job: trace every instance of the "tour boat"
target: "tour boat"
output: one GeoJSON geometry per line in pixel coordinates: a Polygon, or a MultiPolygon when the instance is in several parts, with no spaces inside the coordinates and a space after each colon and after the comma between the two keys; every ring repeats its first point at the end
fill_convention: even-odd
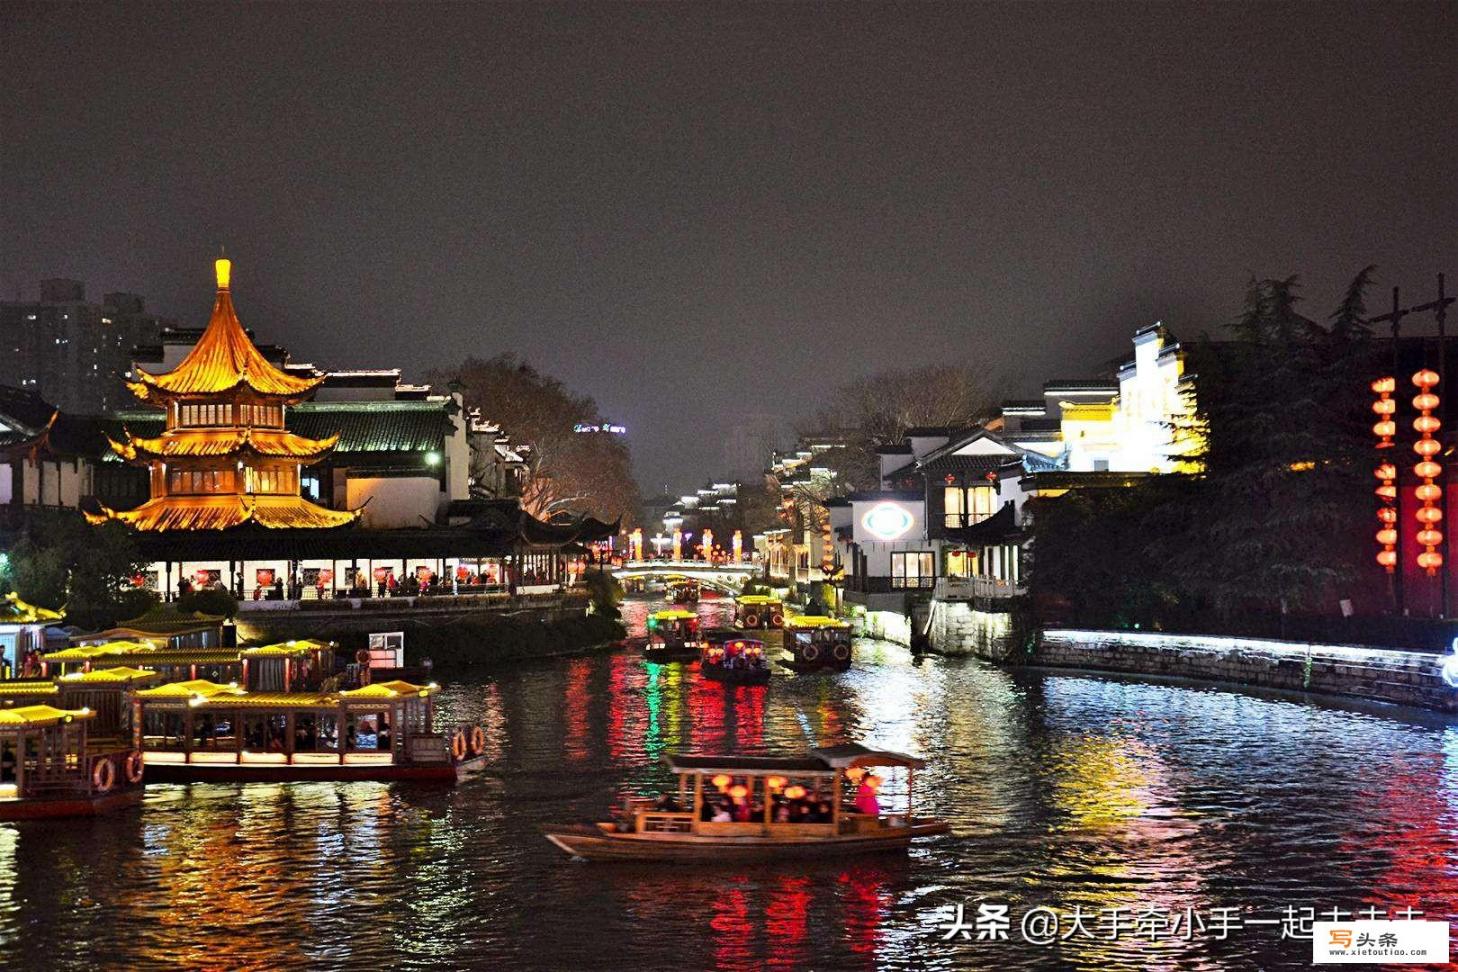
{"type": "Polygon", "coordinates": [[[700,641],[699,636],[699,621],[696,612],[682,609],[669,609],[651,614],[647,620],[647,642],[643,652],[647,659],[657,662],[692,660],[698,657],[700,641]]]}
{"type": "Polygon", "coordinates": [[[674,604],[690,604],[699,602],[701,593],[698,581],[691,579],[672,582],[667,589],[667,600],[674,604]]]}
{"type": "Polygon", "coordinates": [[[771,675],[762,641],[742,637],[740,632],[722,630],[706,632],[700,651],[700,673],[706,678],[727,684],[742,685],[767,685],[771,675]]]}
{"type": "Polygon", "coordinates": [[[950,828],[944,820],[911,816],[913,772],[926,764],[914,757],[850,745],[812,750],[807,758],[775,758],[715,755],[671,755],[664,760],[678,777],[677,796],[665,809],[650,798],[627,798],[619,820],[587,825],[544,825],[545,837],[566,853],[583,859],[663,862],[771,860],[800,857],[837,857],[875,852],[904,851],[914,838],[946,833],[950,828]],[[880,779],[868,771],[877,767],[906,769],[905,812],[881,813],[874,793],[880,779]],[[842,808],[844,783],[857,780],[857,802],[875,806],[875,813],[842,808]],[[741,812],[727,814],[719,809],[731,805],[741,812]]]}
{"type": "Polygon", "coordinates": [[[769,595],[743,595],[736,598],[735,611],[735,627],[748,630],[783,628],[786,617],[782,599],[769,595]]]}
{"type": "Polygon", "coordinates": [[[780,661],[780,665],[798,672],[807,672],[828,670],[845,671],[852,666],[852,630],[849,622],[824,616],[805,615],[790,618],[785,625],[784,646],[789,657],[780,661]]]}
{"type": "Polygon", "coordinates": [[[391,680],[348,690],[303,692],[251,691],[234,685],[195,680],[135,691],[136,719],[148,782],[250,782],[396,780],[455,782],[485,766],[485,734],[480,725],[460,727],[447,734],[435,731],[433,698],[439,687],[391,680]]]}
{"type": "Polygon", "coordinates": [[[89,709],[61,709],[44,703],[0,709],[0,821],[90,816],[133,804],[140,800],[143,763],[141,752],[121,744],[89,740],[88,728],[97,715],[89,709]]]}

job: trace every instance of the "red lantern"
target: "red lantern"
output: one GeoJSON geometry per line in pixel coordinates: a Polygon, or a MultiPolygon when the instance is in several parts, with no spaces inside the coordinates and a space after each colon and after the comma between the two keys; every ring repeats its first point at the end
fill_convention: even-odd
{"type": "Polygon", "coordinates": [[[746,786],[742,784],[736,784],[727,791],[729,796],[736,800],[743,800],[748,794],[748,790],[746,786]]]}
{"type": "MultiPolygon", "coordinates": [[[[1378,518],[1383,527],[1377,531],[1376,538],[1382,548],[1377,555],[1377,562],[1389,572],[1394,572],[1397,561],[1397,531],[1393,528],[1397,519],[1395,508],[1398,495],[1396,481],[1398,472],[1394,463],[1383,461],[1375,467],[1374,474],[1381,484],[1374,491],[1379,500],[1378,518]]],[[[1393,419],[1398,403],[1390,397],[1396,387],[1395,377],[1385,376],[1371,382],[1371,390],[1379,396],[1371,408],[1380,419],[1372,427],[1373,433],[1378,439],[1377,446],[1379,450],[1391,448],[1396,434],[1396,424],[1393,419]]]]}
{"type": "Polygon", "coordinates": [[[806,795],[806,791],[804,787],[799,785],[791,785],[784,790],[784,796],[788,799],[793,800],[797,800],[802,798],[806,795]]]}
{"type": "Polygon", "coordinates": [[[711,783],[718,789],[722,791],[732,783],[732,777],[726,774],[718,774],[712,778],[711,783]]]}
{"type": "Polygon", "coordinates": [[[1424,481],[1416,489],[1416,495],[1422,504],[1414,513],[1415,519],[1424,526],[1416,535],[1417,542],[1425,548],[1417,557],[1418,565],[1430,575],[1435,575],[1443,562],[1442,554],[1435,549],[1443,542],[1443,533],[1435,526],[1443,520],[1442,510],[1437,504],[1442,498],[1442,487],[1433,481],[1442,474],[1442,466],[1432,460],[1442,451],[1441,443],[1433,436],[1441,427],[1441,421],[1430,413],[1439,406],[1439,397],[1429,390],[1438,384],[1440,379],[1436,372],[1425,368],[1412,375],[1412,382],[1420,391],[1413,399],[1413,406],[1422,413],[1413,421],[1413,427],[1421,435],[1413,445],[1413,451],[1422,458],[1414,467],[1415,474],[1424,481]]]}

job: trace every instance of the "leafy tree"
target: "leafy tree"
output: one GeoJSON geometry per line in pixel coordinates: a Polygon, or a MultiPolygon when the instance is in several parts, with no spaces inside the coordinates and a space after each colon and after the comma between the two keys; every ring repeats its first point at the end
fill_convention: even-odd
{"type": "Polygon", "coordinates": [[[231,618],[236,615],[238,608],[238,599],[232,592],[221,588],[204,588],[190,591],[178,597],[176,602],[178,610],[184,612],[196,612],[204,614],[231,618]]]}
{"type": "Polygon", "coordinates": [[[520,500],[524,509],[544,520],[560,513],[587,513],[608,522],[622,516],[632,521],[637,516],[640,499],[627,447],[620,436],[575,432],[577,425],[601,425],[604,420],[592,398],[571,394],[559,380],[546,375],[511,354],[501,354],[489,359],[468,358],[457,368],[429,372],[428,380],[439,385],[458,378],[464,386],[463,397],[468,408],[479,408],[484,419],[499,423],[514,441],[526,444],[527,475],[520,500]]]}
{"type": "Polygon", "coordinates": [[[599,569],[587,571],[584,578],[585,584],[594,614],[615,620],[621,619],[620,605],[625,595],[620,583],[610,572],[599,569]]]}
{"type": "Polygon", "coordinates": [[[86,627],[108,625],[136,610],[138,597],[127,593],[130,579],[145,562],[129,530],[117,521],[91,527],[80,514],[70,511],[43,511],[30,516],[19,540],[8,553],[10,583],[21,598],[36,605],[66,611],[68,621],[86,627]]]}

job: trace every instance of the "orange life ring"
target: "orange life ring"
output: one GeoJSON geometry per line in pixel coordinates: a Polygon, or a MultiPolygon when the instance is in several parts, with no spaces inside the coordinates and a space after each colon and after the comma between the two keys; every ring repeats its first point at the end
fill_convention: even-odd
{"type": "Polygon", "coordinates": [[[451,741],[451,751],[454,758],[458,761],[463,760],[466,754],[467,745],[465,733],[461,730],[457,730],[453,735],[451,741]]]}
{"type": "Polygon", "coordinates": [[[104,794],[110,791],[115,783],[116,772],[115,767],[111,759],[103,759],[96,762],[93,769],[92,778],[93,789],[98,793],[104,794]]]}
{"type": "Polygon", "coordinates": [[[819,658],[820,651],[819,647],[812,643],[804,646],[801,650],[801,656],[806,661],[814,661],[819,658]]]}
{"type": "Polygon", "coordinates": [[[777,627],[782,626],[784,622],[784,614],[776,613],[770,616],[770,625],[777,627]]]}
{"type": "Polygon", "coordinates": [[[127,782],[134,784],[140,783],[143,777],[144,769],[143,757],[141,751],[133,751],[127,755],[124,766],[124,771],[127,782]]]}
{"type": "Polygon", "coordinates": [[[759,619],[757,615],[752,613],[744,615],[743,622],[747,628],[755,628],[759,626],[759,619]]]}
{"type": "Polygon", "coordinates": [[[834,658],[839,661],[848,661],[851,653],[849,645],[843,642],[837,642],[834,647],[833,652],[834,658]]]}
{"type": "Polygon", "coordinates": [[[368,667],[371,659],[370,652],[366,649],[361,649],[356,654],[356,663],[368,667]]]}
{"type": "Polygon", "coordinates": [[[469,745],[470,751],[473,756],[480,756],[485,751],[485,736],[484,729],[479,725],[472,728],[470,735],[469,745]]]}

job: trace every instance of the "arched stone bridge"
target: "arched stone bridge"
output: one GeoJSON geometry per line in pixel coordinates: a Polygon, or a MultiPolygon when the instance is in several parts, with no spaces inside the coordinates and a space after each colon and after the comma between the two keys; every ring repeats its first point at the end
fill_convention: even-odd
{"type": "Polygon", "coordinates": [[[717,565],[699,561],[684,561],[647,560],[643,561],[630,561],[613,570],[614,576],[621,581],[630,578],[689,578],[699,581],[701,585],[732,593],[740,591],[745,580],[760,575],[760,567],[750,563],[717,565]]]}

